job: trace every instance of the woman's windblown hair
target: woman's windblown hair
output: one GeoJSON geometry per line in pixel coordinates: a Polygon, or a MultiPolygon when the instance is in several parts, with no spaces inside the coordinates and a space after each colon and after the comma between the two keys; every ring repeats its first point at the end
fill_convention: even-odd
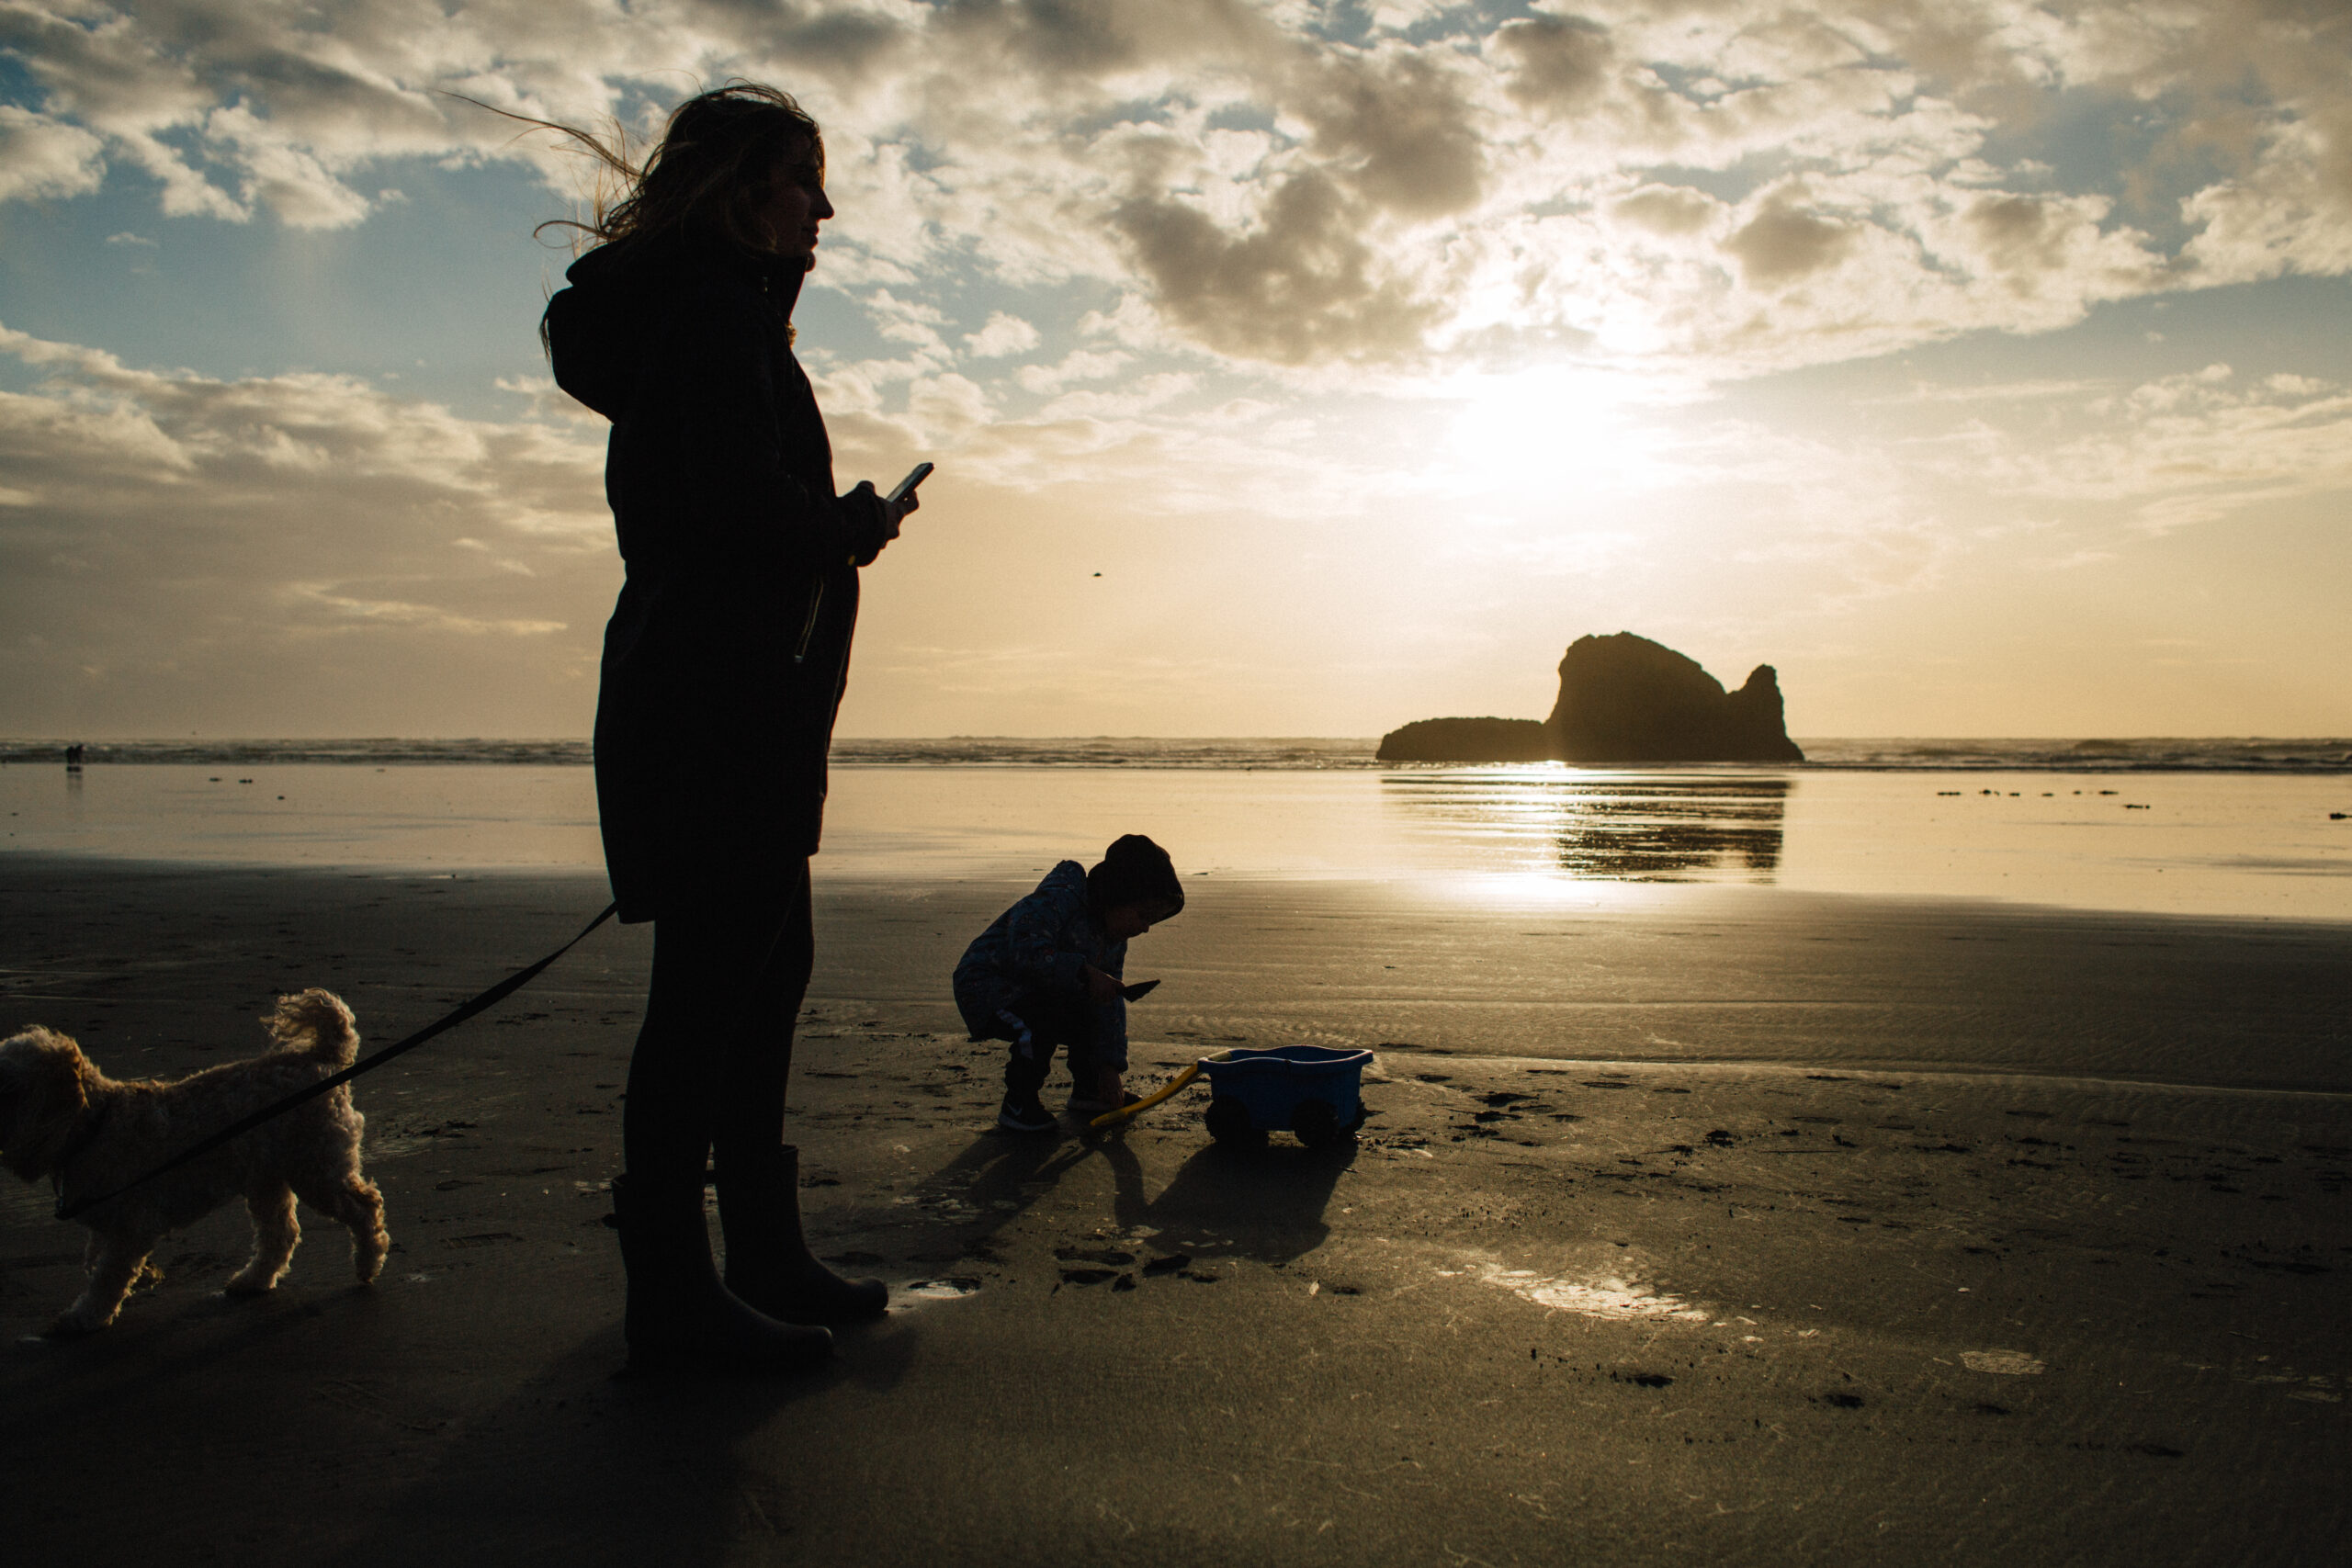
{"type": "Polygon", "coordinates": [[[513,120],[559,132],[600,166],[589,219],[551,219],[537,229],[569,229],[585,248],[684,232],[714,233],[752,251],[769,250],[773,242],[752,221],[749,208],[790,165],[812,164],[821,180],[824,149],[819,126],[790,95],[773,87],[739,80],[686,99],[670,116],[659,142],[640,158],[632,151],[626,129],[614,120],[604,134],[481,105],[513,120]]]}

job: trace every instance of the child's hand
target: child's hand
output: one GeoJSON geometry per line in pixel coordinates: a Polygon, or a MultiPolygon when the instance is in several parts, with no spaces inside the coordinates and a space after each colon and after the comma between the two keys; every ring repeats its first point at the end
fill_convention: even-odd
{"type": "Polygon", "coordinates": [[[1118,999],[1124,995],[1121,981],[1090,964],[1084,967],[1082,974],[1089,998],[1096,1002],[1107,1002],[1118,999]]]}

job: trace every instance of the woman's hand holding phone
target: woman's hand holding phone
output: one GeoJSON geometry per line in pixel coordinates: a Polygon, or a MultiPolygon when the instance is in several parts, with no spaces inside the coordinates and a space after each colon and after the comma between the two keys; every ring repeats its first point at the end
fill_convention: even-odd
{"type": "Polygon", "coordinates": [[[922,462],[916,465],[899,483],[884,498],[889,537],[898,538],[899,524],[905,516],[919,509],[920,502],[916,492],[918,487],[933,471],[934,464],[922,462]]]}

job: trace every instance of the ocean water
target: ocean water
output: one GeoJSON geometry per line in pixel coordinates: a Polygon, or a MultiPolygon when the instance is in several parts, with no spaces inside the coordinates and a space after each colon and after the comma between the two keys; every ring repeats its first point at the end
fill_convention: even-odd
{"type": "MultiPolygon", "coordinates": [[[[2315,774],[2352,771],[2352,739],[2195,738],[2190,739],[1803,739],[1807,761],[1795,771],[1881,771],[2216,772],[2315,774]]],[[[1380,763],[1376,738],[1047,738],[954,737],[908,739],[842,739],[833,745],[835,761],[854,764],[1307,771],[1383,770],[1430,765],[1380,763]]],[[[385,766],[448,763],[584,766],[591,759],[587,739],[200,739],[96,741],[85,746],[85,762],[232,767],[304,763],[385,766]]],[[[0,740],[0,765],[62,763],[68,740],[0,740]]]]}
{"type": "MultiPolygon", "coordinates": [[[[841,879],[977,881],[1032,878],[1058,858],[1093,859],[1118,832],[1148,831],[1194,876],[1383,880],[1455,900],[1657,897],[1690,886],[1998,900],[2088,908],[2332,920],[2352,919],[2352,766],[2321,760],[2341,742],[2139,741],[2121,761],[2065,747],[2007,742],[1815,742],[1837,760],[1799,768],[1574,769],[1555,764],[1483,768],[1378,767],[1363,740],[847,741],[838,748],[821,874],[841,879]]],[[[469,871],[600,867],[593,783],[579,743],[247,742],[191,754],[188,743],[144,743],[119,762],[93,747],[81,772],[62,768],[56,752],[0,767],[0,850],[178,862],[469,871]]]]}

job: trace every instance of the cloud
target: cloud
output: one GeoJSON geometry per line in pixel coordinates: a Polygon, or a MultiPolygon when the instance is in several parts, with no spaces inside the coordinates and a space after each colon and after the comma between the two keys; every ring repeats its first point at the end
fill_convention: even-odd
{"type": "Polygon", "coordinates": [[[105,171],[102,140],[77,126],[15,106],[0,104],[0,201],[87,195],[99,187],[105,171]]]}
{"type": "Polygon", "coordinates": [[[987,393],[976,383],[960,375],[951,373],[920,379],[910,385],[908,394],[908,412],[925,446],[951,444],[956,436],[989,423],[991,412],[987,393]]]}
{"type": "Polygon", "coordinates": [[[2352,103],[2335,106],[2312,119],[2276,128],[2267,136],[2261,152],[2245,174],[2206,186],[2181,201],[2182,218],[2199,231],[2184,248],[2182,259],[2212,282],[2249,281],[2291,273],[2327,275],[2352,271],[2352,103]]]}
{"type": "Polygon", "coordinates": [[[2226,518],[2258,502],[2352,491],[2352,389],[2304,376],[2279,375],[2249,384],[2223,363],[2164,377],[2088,403],[2095,426],[2059,442],[2005,454],[1978,477],[2018,495],[2109,503],[2125,508],[2138,533],[2166,533],[2226,518]]]}
{"type": "Polygon", "coordinates": [[[993,312],[978,333],[967,334],[964,341],[969,353],[978,358],[1001,358],[1027,353],[1037,347],[1041,340],[1035,326],[1025,320],[999,311],[993,312]]]}
{"type": "Polygon", "coordinates": [[[2004,195],[1982,197],[1967,208],[1963,219],[1983,241],[1984,253],[1998,265],[2016,270],[2056,267],[2064,263],[2064,209],[2061,205],[2030,196],[2004,195]]]}
{"type": "Polygon", "coordinates": [[[1609,209],[1615,218],[1661,236],[1672,237],[1696,234],[1713,225],[1724,210],[1723,205],[1702,191],[1685,187],[1649,185],[1612,202],[1609,209]]]}
{"type": "Polygon", "coordinates": [[[2343,7],[2268,0],[2030,6],[2013,0],[1831,0],[1800,11],[1758,0],[1674,6],[1607,0],[1496,22],[1487,9],[1398,0],[1346,27],[1291,0],[779,0],[616,7],[597,0],[415,9],[401,0],[348,0],[325,16],[293,0],[183,0],[160,10],[94,0],[11,0],[0,28],[40,101],[0,109],[0,200],[85,194],[112,170],[153,180],[162,213],[328,230],[364,222],[391,200],[390,164],[523,159],[567,193],[582,172],[552,141],[438,95],[445,89],[577,124],[611,115],[643,135],[686,85],[741,74],[786,80],[826,122],[842,220],[828,231],[824,280],[858,296],[888,292],[876,321],[924,354],[1019,352],[967,291],[976,281],[1129,299],[1123,347],[1226,358],[1238,369],[1412,364],[1475,344],[1481,355],[1589,352],[1699,376],[1737,377],[1990,329],[2045,332],[2109,299],[2352,266],[2352,27],[2343,7]]]}
{"type": "Polygon", "coordinates": [[[1193,206],[1161,197],[1134,197],[1113,209],[1112,222],[1132,246],[1159,311],[1209,348],[1249,358],[1295,364],[1322,359],[1390,356],[1418,346],[1423,331],[1439,314],[1434,304],[1415,298],[1408,283],[1385,272],[1361,231],[1355,209],[1329,177],[1311,172],[1295,175],[1272,191],[1254,227],[1237,232],[1223,229],[1193,206]]]}
{"type": "Polygon", "coordinates": [[[1116,375],[1133,361],[1134,355],[1121,351],[1076,350],[1054,366],[1027,366],[1016,371],[1016,380],[1025,390],[1041,395],[1051,394],[1076,381],[1100,379],[1116,375]]]}
{"type": "Polygon", "coordinates": [[[1834,265],[1853,247],[1856,233],[1851,226],[1798,209],[1799,195],[1768,199],[1759,212],[1724,241],[1723,249],[1739,261],[1745,277],[1751,287],[1769,289],[1796,282],[1834,265]]]}
{"type": "Polygon", "coordinates": [[[1070,391],[1048,403],[1036,416],[1042,421],[1077,418],[1119,420],[1139,415],[1198,389],[1200,377],[1182,373],[1166,373],[1138,378],[1110,389],[1070,391]]]}
{"type": "Polygon", "coordinates": [[[1261,8],[1237,0],[1157,0],[1148,6],[1125,0],[952,0],[941,8],[939,28],[960,59],[975,48],[993,51],[1004,64],[1033,71],[1049,81],[1091,82],[1237,49],[1247,52],[1270,43],[1275,33],[1261,8]]]}
{"type": "Polygon", "coordinates": [[[455,613],[437,605],[387,599],[368,599],[335,592],[331,585],[319,583],[288,583],[279,592],[280,604],[292,609],[322,612],[313,619],[314,629],[358,629],[370,626],[408,628],[474,637],[489,636],[540,637],[567,630],[566,622],[507,618],[490,620],[455,613]]]}
{"type": "Polygon", "coordinates": [[[161,183],[165,215],[203,215],[243,220],[260,203],[296,227],[340,227],[368,210],[368,199],[343,185],[338,175],[359,160],[396,152],[447,150],[442,117],[418,85],[403,85],[392,75],[458,25],[446,17],[422,35],[394,23],[390,6],[362,6],[354,14],[349,36],[323,30],[291,6],[229,0],[193,0],[153,19],[104,5],[45,6],[33,0],[0,11],[0,45],[14,52],[47,96],[49,111],[70,118],[161,183]]]}
{"type": "Polygon", "coordinates": [[[1548,117],[1565,117],[1598,99],[1615,55],[1607,29],[1586,17],[1541,16],[1505,22],[1492,37],[1492,48],[1510,63],[1506,91],[1514,101],[1548,117]]]}
{"type": "Polygon", "coordinates": [[[0,723],[24,734],[86,728],[159,733],[177,728],[180,708],[263,733],[433,733],[432,722],[515,733],[583,733],[599,626],[618,578],[601,487],[602,443],[576,425],[466,420],[431,404],[392,398],[353,377],[305,374],[230,379],[128,367],[110,355],[0,328],[0,349],[40,378],[31,391],[0,393],[0,486],[14,502],[0,514],[0,723]],[[483,663],[482,638],[512,649],[483,663]],[[572,709],[550,721],[551,690],[572,709]]]}
{"type": "Polygon", "coordinates": [[[1477,203],[1486,163],[1480,139],[1460,84],[1431,54],[1404,53],[1386,58],[1339,56],[1321,68],[1313,85],[1302,94],[1296,110],[1314,129],[1313,144],[1326,155],[1328,168],[1342,176],[1373,206],[1408,217],[1425,219],[1457,213],[1477,203]]]}
{"type": "Polygon", "coordinates": [[[860,301],[882,337],[915,345],[919,355],[925,350],[944,355],[945,344],[940,330],[948,321],[942,309],[923,301],[899,299],[891,289],[876,289],[860,301]]]}

